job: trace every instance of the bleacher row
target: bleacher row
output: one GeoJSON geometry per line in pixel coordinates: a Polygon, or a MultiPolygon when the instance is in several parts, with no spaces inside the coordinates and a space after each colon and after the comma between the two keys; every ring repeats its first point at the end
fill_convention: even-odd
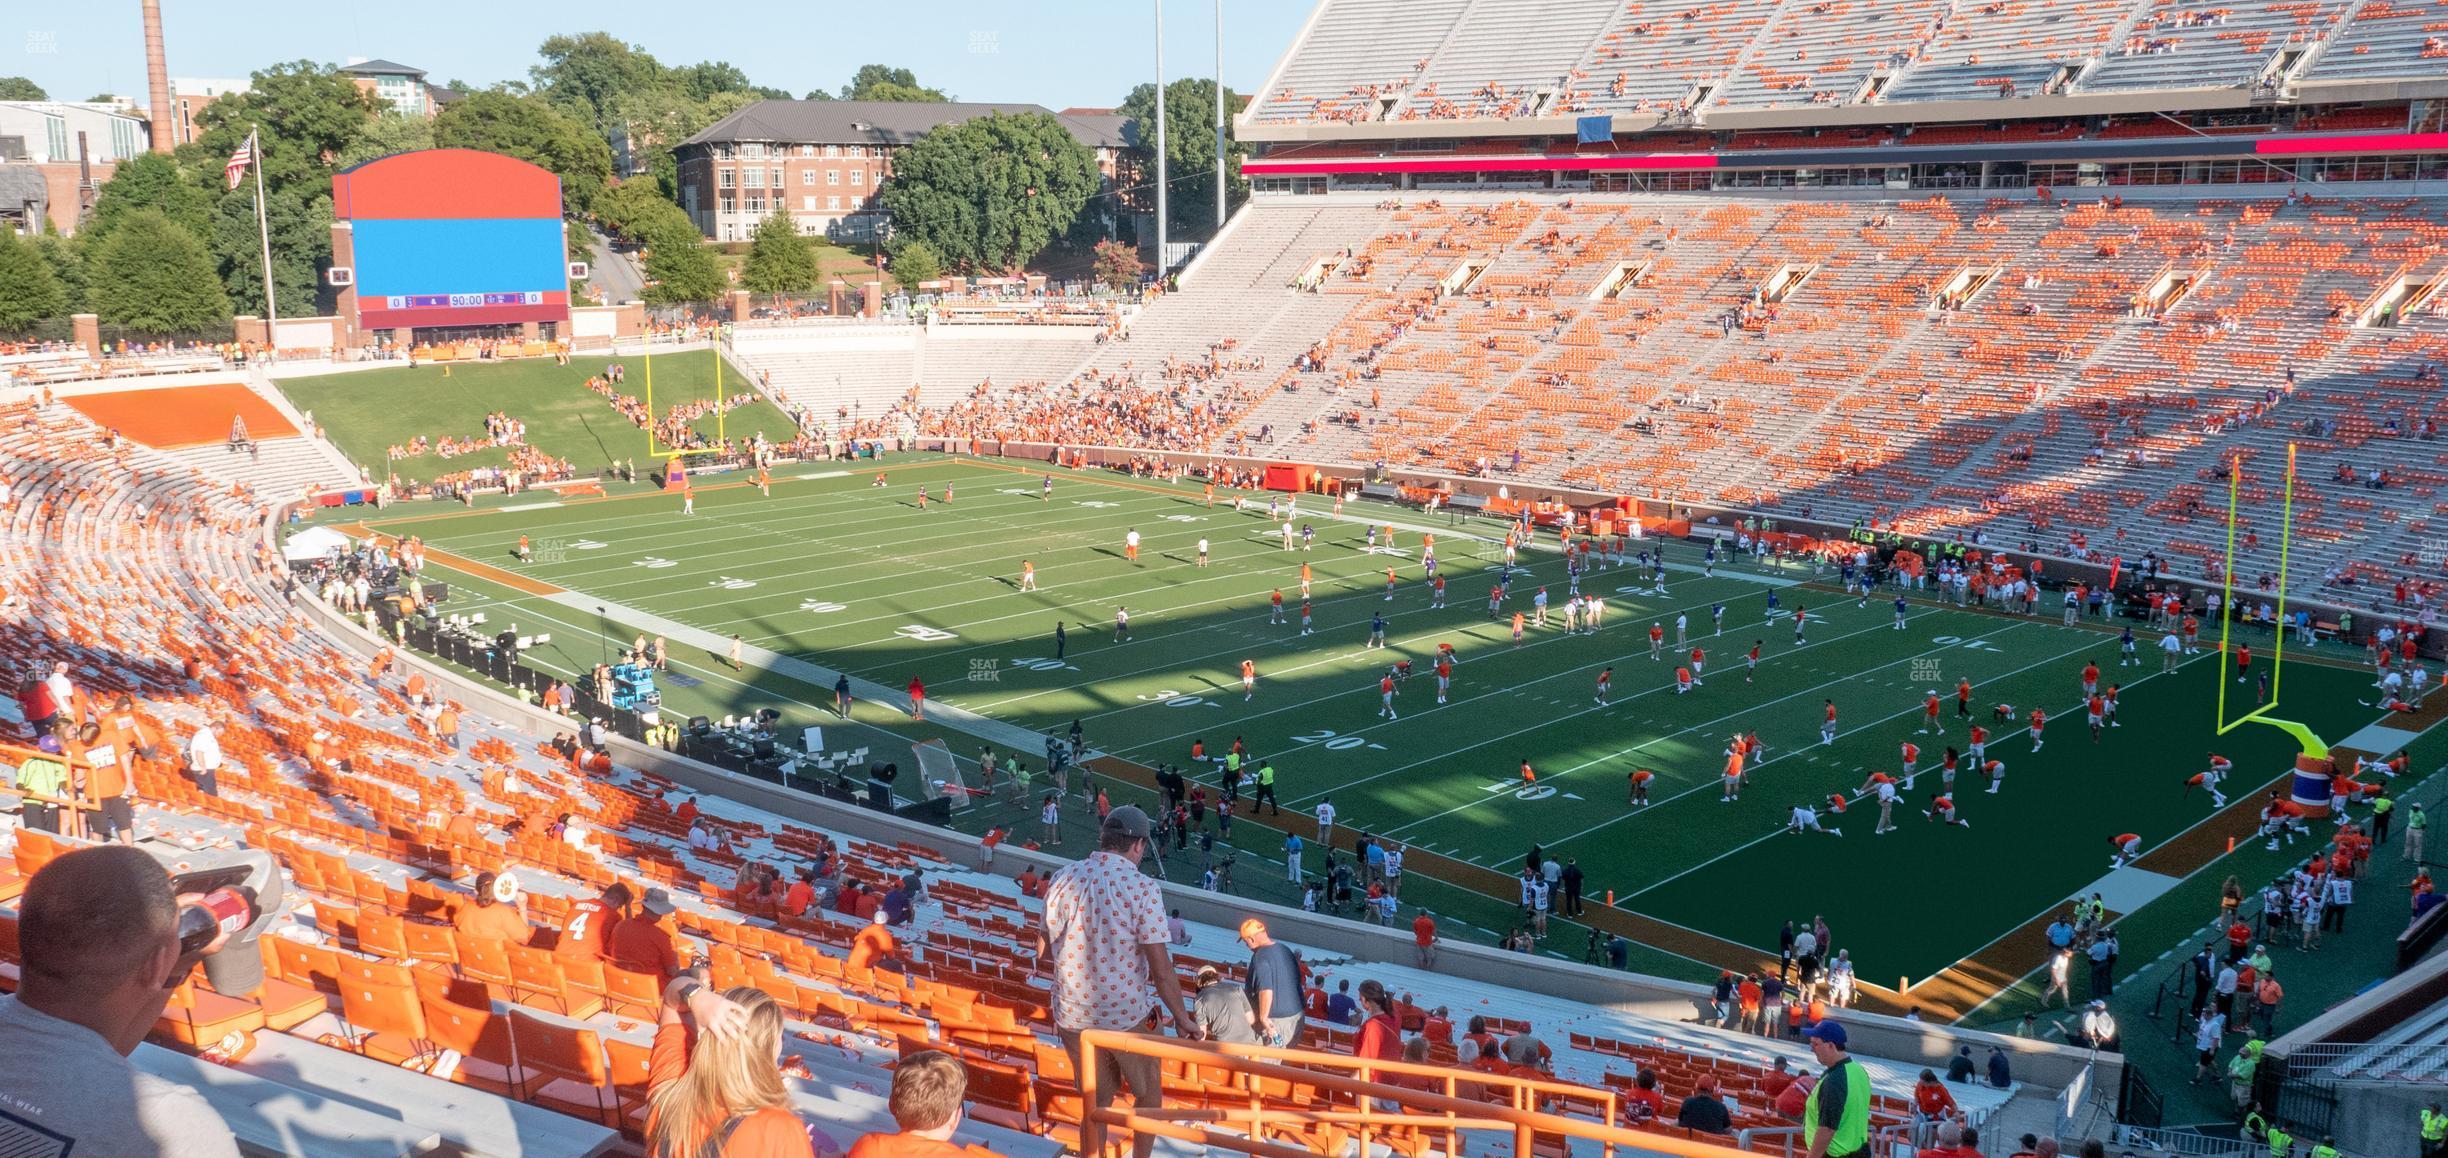
{"type": "Polygon", "coordinates": [[[2442,58],[2442,3],[2332,0],[2265,0],[2207,7],[2168,0],[1919,0],[1881,5],[1842,0],[1327,0],[1258,98],[1250,116],[1260,124],[1318,124],[1763,110],[1866,102],[1898,103],[2082,93],[2236,89],[2290,82],[2354,82],[2436,77],[2442,58]]]}
{"type": "MultiPolygon", "coordinates": [[[[697,799],[721,846],[693,850],[672,783],[635,769],[587,775],[551,753],[541,736],[462,705],[459,748],[447,747],[409,697],[424,677],[341,651],[286,602],[254,502],[147,450],[104,451],[98,432],[64,407],[0,409],[0,467],[16,496],[0,525],[0,570],[44,580],[0,625],[0,652],[29,661],[65,660],[85,706],[134,696],[144,728],[170,746],[210,718],[227,761],[211,798],[162,762],[137,768],[138,839],[200,854],[237,844],[273,852],[285,870],[283,913],[260,943],[268,980],[253,994],[215,993],[197,977],[179,986],[153,1040],[187,1052],[255,1040],[228,1068],[139,1063],[201,1084],[255,1146],[293,1149],[296,1106],[359,1106],[470,1153],[586,1153],[639,1128],[658,978],[551,951],[552,935],[571,904],[619,878],[673,897],[677,929],[723,984],[763,988],[787,1010],[794,1107],[838,1142],[890,1124],[883,1099],[894,1059],[922,1046],[958,1051],[970,1068],[973,1115],[959,1140],[1013,1158],[1050,1153],[1074,1134],[1080,1107],[1028,947],[1035,908],[1006,876],[957,869],[928,848],[813,827],[709,796],[697,799]],[[927,897],[902,935],[906,972],[850,967],[845,951],[859,923],[818,909],[790,918],[732,892],[746,864],[797,865],[827,845],[843,853],[845,876],[877,887],[920,872],[927,897]],[[517,873],[535,925],[530,945],[460,938],[448,921],[482,871],[517,873]],[[579,842],[554,829],[566,819],[583,827],[579,842]]],[[[1557,1075],[1598,1089],[1628,1080],[1634,1060],[1658,1068],[1676,1097],[1706,1072],[1749,1101],[1744,1122],[1761,1123],[1770,1059],[1806,1064],[1798,1045],[1621,1015],[1538,994],[1506,994],[1409,968],[1309,952],[1320,985],[1364,971],[1457,1015],[1501,1007],[1559,1039],[1557,1075]]],[[[0,868],[0,906],[73,841],[11,826],[0,868]]],[[[1208,962],[1237,975],[1241,954],[1229,931],[1200,927],[1176,961],[1187,973],[1208,962]]],[[[1216,1075],[1173,1067],[1170,1097],[1247,1104],[1251,1094],[1216,1075]]],[[[1872,1062],[1886,1121],[1901,1113],[1914,1067],[1872,1062]]],[[[1342,1140],[1336,1128],[1284,1125],[1276,1139],[1325,1150],[1342,1140]]],[[[18,952],[13,911],[0,912],[0,979],[13,981],[18,952]]],[[[1959,1099],[1973,1116],[1994,1112],[2009,1092],[1966,1088],[1959,1099]]],[[[1277,1084],[1256,1091],[1271,1104],[1305,1105],[1315,1092],[1277,1084]]],[[[13,706],[0,708],[0,733],[24,740],[13,706]]],[[[1323,1044],[1348,1049],[1348,1031],[1325,1028],[1323,1044]]]]}
{"type": "Polygon", "coordinates": [[[1862,518],[1917,534],[1986,531],[1994,541],[2053,554],[2162,555],[2177,573],[2205,576],[2223,545],[2226,461],[2242,461],[2240,582],[2275,572],[2286,443],[2302,447],[2291,577],[2298,589],[2430,578],[2435,520],[2448,513],[2448,449],[2422,436],[2440,416],[2448,321],[2433,307],[2373,327],[2356,324],[2392,285],[2427,286],[2448,275],[2448,214],[2434,201],[2285,200],[1773,202],[1702,198],[1523,198],[1486,194],[1390,202],[1338,196],[1256,204],[1177,292],[1147,307],[1127,344],[1096,351],[1089,374],[1200,351],[1229,334],[1264,363],[1206,384],[1243,409],[1223,448],[1159,439],[1156,446],[1461,473],[1487,468],[1497,479],[1751,507],[1841,523],[1862,518]]]}

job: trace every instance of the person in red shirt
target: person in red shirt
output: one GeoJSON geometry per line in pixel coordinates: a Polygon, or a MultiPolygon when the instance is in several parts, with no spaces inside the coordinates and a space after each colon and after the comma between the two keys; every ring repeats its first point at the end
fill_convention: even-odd
{"type": "Polygon", "coordinates": [[[1436,956],[1436,923],[1430,913],[1423,908],[1415,918],[1412,927],[1414,934],[1418,967],[1433,970],[1436,956]]]}
{"type": "Polygon", "coordinates": [[[1923,1120],[1933,1122],[1950,1118],[1958,1112],[1957,1103],[1933,1070],[1923,1069],[1912,1093],[1916,1111],[1923,1120]]]}
{"type": "Polygon", "coordinates": [[[925,688],[920,677],[913,676],[906,689],[909,699],[909,713],[912,721],[923,721],[924,717],[925,688]]]}
{"type": "Polygon", "coordinates": [[[573,904],[554,948],[556,956],[580,960],[597,959],[604,955],[610,933],[622,919],[633,898],[629,886],[623,882],[615,882],[604,890],[598,899],[583,900],[573,904]]]}
{"type": "MultiPolygon", "coordinates": [[[[1400,1061],[1402,1048],[1399,1024],[1394,1014],[1392,999],[1382,984],[1374,978],[1362,981],[1358,989],[1358,996],[1365,1018],[1355,1039],[1354,1057],[1375,1061],[1400,1061]]],[[[1377,1081],[1370,1069],[1363,1069],[1360,1074],[1361,1081],[1377,1081]]]]}
{"type": "Polygon", "coordinates": [[[716,1158],[814,1158],[807,1129],[790,1108],[791,1089],[782,1080],[777,1063],[782,1043],[783,1011],[770,994],[746,985],[718,992],[693,973],[667,982],[649,1061],[645,1152],[656,1155],[710,1155],[716,1158]]]}
{"type": "Polygon", "coordinates": [[[848,1152],[848,1158],[964,1158],[968,1150],[949,1141],[962,1121],[966,1087],[965,1065],[956,1057],[941,1050],[923,1050],[901,1059],[895,1069],[888,1105],[899,1131],[890,1134],[872,1133],[860,1137],[848,1152]]]}
{"type": "Polygon", "coordinates": [[[1956,689],[1958,719],[1971,719],[1969,705],[1973,692],[1972,686],[1967,679],[1960,679],[1956,689]]]}
{"type": "Polygon", "coordinates": [[[700,815],[700,811],[693,797],[684,797],[682,802],[675,811],[675,816],[684,828],[700,815]]]}
{"type": "Polygon", "coordinates": [[[660,920],[673,912],[676,906],[664,890],[652,887],[646,891],[637,914],[621,921],[613,928],[606,947],[607,959],[615,966],[635,972],[651,974],[666,982],[679,974],[681,967],[680,954],[671,932],[660,920]]]}

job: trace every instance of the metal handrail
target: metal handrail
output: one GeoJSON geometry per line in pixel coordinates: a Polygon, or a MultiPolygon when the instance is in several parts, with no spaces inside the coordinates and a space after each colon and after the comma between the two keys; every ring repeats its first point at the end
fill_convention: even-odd
{"type": "Polygon", "coordinates": [[[1612,1089],[1435,1065],[1364,1059],[1348,1055],[1246,1044],[1183,1041],[1157,1035],[1091,1030],[1082,1033],[1077,1079],[1081,1091],[1083,1120],[1263,1158],[1312,1158],[1315,1150],[1265,1141],[1261,1128],[1317,1124],[1357,1126],[1364,1153],[1381,1133],[1443,1134],[1445,1154],[1460,1153],[1458,1136],[1464,1131],[1510,1131],[1515,1155],[1532,1155],[1536,1136],[1592,1140],[1610,1157],[1621,1146],[1630,1153],[1688,1158],[1732,1158],[1745,1152],[1734,1147],[1618,1127],[1621,1097],[1612,1089]],[[1246,1107],[1227,1107],[1231,1095],[1222,1089],[1198,1107],[1098,1107],[1099,1051],[1140,1056],[1231,1073],[1246,1093],[1246,1107]],[[1353,1109],[1291,1108],[1268,1103],[1251,1079],[1268,1079],[1350,1098],[1353,1109]],[[1572,1100],[1603,1108],[1604,1122],[1542,1111],[1536,1106],[1550,1100],[1572,1100]],[[1459,1095],[1462,1085],[1505,1094],[1505,1101],[1472,1100],[1459,1095]],[[1388,1078],[1424,1079],[1443,1091],[1385,1084],[1388,1078]],[[1246,1133],[1217,1131],[1218,1124],[1240,1126],[1246,1133]]]}

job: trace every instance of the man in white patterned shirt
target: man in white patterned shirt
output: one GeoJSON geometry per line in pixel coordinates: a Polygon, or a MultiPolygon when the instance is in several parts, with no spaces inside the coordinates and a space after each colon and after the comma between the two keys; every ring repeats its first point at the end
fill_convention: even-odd
{"type": "MultiPolygon", "coordinates": [[[[1040,965],[1051,970],[1051,1013],[1076,1072],[1080,1066],[1081,1034],[1089,1029],[1132,1032],[1143,1029],[1156,1002],[1160,1002],[1182,1036],[1197,1038],[1196,1023],[1188,1016],[1169,949],[1170,931],[1158,882],[1138,871],[1152,832],[1149,818],[1135,805],[1113,808],[1101,825],[1097,852],[1056,872],[1046,890],[1044,920],[1036,942],[1040,965]]],[[[1118,1085],[1127,1085],[1136,1107],[1161,1106],[1160,1065],[1153,1057],[1099,1051],[1097,1109],[1109,1106],[1118,1085]]],[[[1085,1122],[1081,1128],[1081,1153],[1102,1154],[1105,1128],[1101,1123],[1085,1122]]],[[[1149,1158],[1156,1137],[1141,1133],[1133,1138],[1134,1158],[1149,1158]]]]}

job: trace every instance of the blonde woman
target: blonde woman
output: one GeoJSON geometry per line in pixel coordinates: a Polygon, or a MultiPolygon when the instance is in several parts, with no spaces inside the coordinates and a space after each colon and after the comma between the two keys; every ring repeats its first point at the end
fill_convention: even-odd
{"type": "Polygon", "coordinates": [[[718,993],[705,983],[701,970],[683,972],[667,985],[650,1059],[647,1158],[814,1158],[807,1128],[789,1108],[789,1093],[778,1066],[784,1013],[769,994],[747,986],[718,993]]]}

